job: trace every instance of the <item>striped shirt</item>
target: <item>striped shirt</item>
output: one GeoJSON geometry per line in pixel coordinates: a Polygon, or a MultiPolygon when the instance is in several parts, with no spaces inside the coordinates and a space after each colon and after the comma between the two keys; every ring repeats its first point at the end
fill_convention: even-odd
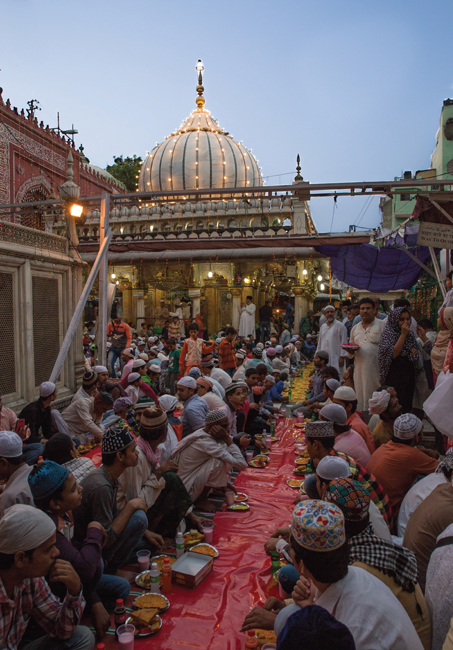
{"type": "Polygon", "coordinates": [[[236,360],[233,348],[232,343],[225,339],[220,343],[219,350],[219,354],[221,357],[221,368],[223,369],[236,368],[236,360]]]}

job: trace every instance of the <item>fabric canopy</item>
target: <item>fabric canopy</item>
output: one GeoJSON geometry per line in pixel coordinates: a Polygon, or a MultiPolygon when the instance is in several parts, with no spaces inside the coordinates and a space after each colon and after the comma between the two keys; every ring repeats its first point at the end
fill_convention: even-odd
{"type": "MultiPolygon", "coordinates": [[[[344,282],[357,289],[367,290],[371,292],[384,292],[401,289],[410,289],[423,273],[423,269],[402,250],[398,248],[386,247],[380,249],[369,244],[345,246],[321,246],[316,248],[320,253],[330,258],[332,274],[337,279],[344,282]]],[[[430,259],[429,249],[425,247],[407,249],[424,264],[430,259]]]]}

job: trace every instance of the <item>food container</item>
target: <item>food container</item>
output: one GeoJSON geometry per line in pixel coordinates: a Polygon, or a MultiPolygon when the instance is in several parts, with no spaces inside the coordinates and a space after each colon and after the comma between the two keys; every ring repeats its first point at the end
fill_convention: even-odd
{"type": "Polygon", "coordinates": [[[199,553],[195,553],[188,551],[172,565],[172,582],[181,585],[191,588],[197,587],[206,576],[212,571],[213,565],[213,558],[199,553]]]}

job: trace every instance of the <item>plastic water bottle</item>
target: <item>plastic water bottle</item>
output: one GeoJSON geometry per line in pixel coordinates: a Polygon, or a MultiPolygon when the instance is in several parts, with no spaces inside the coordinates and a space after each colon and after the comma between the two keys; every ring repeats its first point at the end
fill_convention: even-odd
{"type": "Polygon", "coordinates": [[[162,593],[167,593],[171,592],[172,588],[171,580],[172,578],[172,569],[169,558],[165,556],[164,563],[162,569],[162,593]]]}
{"type": "Polygon", "coordinates": [[[255,634],[255,630],[248,630],[247,635],[245,643],[245,649],[250,650],[258,648],[258,640],[255,634]]]}
{"type": "Polygon", "coordinates": [[[159,593],[160,581],[160,572],[158,568],[157,563],[152,563],[150,573],[149,572],[150,578],[150,589],[151,593],[159,593]]]}
{"type": "Polygon", "coordinates": [[[179,558],[183,555],[185,551],[184,538],[182,532],[178,532],[176,536],[175,544],[176,548],[176,554],[177,558],[179,558]]]}

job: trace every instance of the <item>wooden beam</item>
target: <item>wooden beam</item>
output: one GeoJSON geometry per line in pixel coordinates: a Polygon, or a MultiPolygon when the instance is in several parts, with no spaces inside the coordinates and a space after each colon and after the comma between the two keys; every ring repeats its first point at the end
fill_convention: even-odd
{"type": "Polygon", "coordinates": [[[446,295],[446,289],[442,279],[440,270],[437,258],[435,254],[434,248],[430,247],[429,248],[429,249],[431,257],[434,267],[436,273],[436,277],[440,287],[443,297],[444,299],[446,295]]]}
{"type": "Polygon", "coordinates": [[[414,255],[407,249],[402,246],[398,244],[394,245],[401,250],[420,266],[431,276],[437,281],[437,277],[435,273],[434,273],[423,263],[414,255]]]}

